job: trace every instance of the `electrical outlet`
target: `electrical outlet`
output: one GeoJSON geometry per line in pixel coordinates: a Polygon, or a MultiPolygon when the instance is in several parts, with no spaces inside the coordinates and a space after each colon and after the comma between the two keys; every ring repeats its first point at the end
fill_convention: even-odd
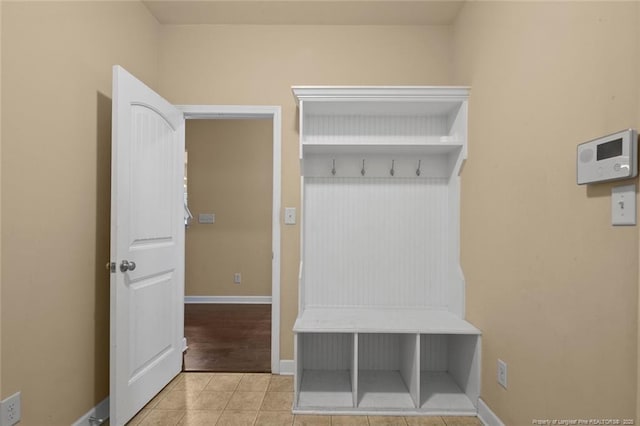
{"type": "Polygon", "coordinates": [[[11,396],[0,402],[0,426],[12,426],[18,423],[21,419],[21,395],[19,391],[11,396]]]}
{"type": "Polygon", "coordinates": [[[285,216],[284,223],[288,225],[294,225],[296,222],[296,208],[292,207],[288,207],[286,208],[285,209],[285,216]]]}
{"type": "Polygon", "coordinates": [[[497,364],[497,380],[500,385],[506,389],[507,389],[507,364],[503,361],[500,359],[498,359],[497,364]]]}
{"type": "Polygon", "coordinates": [[[234,273],[234,283],[239,284],[241,283],[241,273],[234,273]]]}

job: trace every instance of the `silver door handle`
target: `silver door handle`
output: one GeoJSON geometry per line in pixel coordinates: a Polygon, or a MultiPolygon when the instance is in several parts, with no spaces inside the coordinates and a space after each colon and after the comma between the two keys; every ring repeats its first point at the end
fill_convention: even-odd
{"type": "Polygon", "coordinates": [[[124,272],[131,271],[135,270],[136,266],[136,263],[132,261],[123,260],[120,265],[120,271],[124,273],[124,272]]]}

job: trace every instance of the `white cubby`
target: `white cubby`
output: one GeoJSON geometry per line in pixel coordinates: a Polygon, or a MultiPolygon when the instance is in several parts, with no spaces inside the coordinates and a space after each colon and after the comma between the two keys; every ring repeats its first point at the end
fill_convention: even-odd
{"type": "Polygon", "coordinates": [[[480,331],[464,319],[464,281],[459,256],[460,172],[467,153],[467,87],[294,87],[300,114],[300,156],[302,180],[301,249],[298,317],[294,326],[296,355],[295,412],[416,413],[475,414],[479,392],[480,331]]]}
{"type": "Polygon", "coordinates": [[[358,348],[358,407],[377,410],[382,409],[394,409],[399,408],[412,409],[416,407],[418,387],[417,378],[418,365],[417,336],[412,334],[363,333],[358,335],[359,339],[358,348]]]}
{"type": "Polygon", "coordinates": [[[296,387],[298,395],[298,405],[302,407],[315,408],[352,408],[354,404],[354,392],[352,388],[352,380],[354,372],[354,335],[350,333],[306,333],[296,336],[296,347],[297,355],[300,361],[297,365],[296,387]]]}
{"type": "Polygon", "coordinates": [[[480,375],[480,336],[475,334],[466,335],[458,334],[437,335],[433,334],[421,334],[420,339],[421,356],[420,361],[420,408],[425,411],[441,413],[445,414],[449,412],[460,413],[475,413],[480,389],[479,379],[480,375]]]}

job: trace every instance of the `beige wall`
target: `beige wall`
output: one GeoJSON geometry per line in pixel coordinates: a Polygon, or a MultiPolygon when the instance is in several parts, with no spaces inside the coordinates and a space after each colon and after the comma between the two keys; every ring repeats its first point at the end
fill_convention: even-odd
{"type": "Polygon", "coordinates": [[[186,146],[188,154],[188,183],[189,205],[195,218],[186,232],[186,271],[185,294],[189,296],[271,296],[271,255],[273,139],[272,120],[188,120],[186,126],[186,146]],[[200,224],[197,219],[199,213],[215,213],[215,224],[200,224]],[[242,274],[242,284],[235,284],[233,278],[236,271],[242,274]]]}
{"type": "MultiPolygon", "coordinates": [[[[299,207],[300,200],[297,121],[295,104],[291,91],[291,85],[333,84],[356,85],[376,85],[447,84],[450,79],[450,27],[288,26],[206,26],[166,26],[162,27],[159,91],[171,101],[180,104],[246,104],[281,105],[283,113],[282,160],[282,206],[299,207]]],[[[297,279],[299,263],[299,227],[282,225],[281,238],[281,359],[293,359],[293,340],[292,327],[297,314],[297,279]]]]}
{"type": "Polygon", "coordinates": [[[465,6],[455,25],[454,42],[456,83],[471,84],[469,158],[463,173],[462,202],[462,265],[467,281],[467,318],[483,331],[482,397],[507,425],[531,424],[532,419],[633,418],[636,413],[638,281],[638,227],[611,227],[610,195],[612,184],[577,187],[575,173],[576,144],[592,138],[638,124],[639,67],[638,44],[638,3],[607,2],[527,3],[497,2],[470,2],[465,6]],[[496,383],[496,362],[499,357],[508,363],[508,391],[496,383]]]}
{"type": "Polygon", "coordinates": [[[4,2],[2,16],[2,276],[2,398],[22,390],[23,425],[69,425],[108,395],[109,361],[109,273],[104,269],[109,256],[111,98],[111,66],[119,63],[152,86],[157,82],[158,37],[159,25],[139,2],[4,2]]]}
{"type": "MultiPolygon", "coordinates": [[[[639,297],[637,310],[638,322],[637,348],[636,357],[636,370],[637,374],[636,381],[636,423],[640,422],[640,290],[638,296],[639,297]]],[[[636,57],[640,59],[640,30],[636,36],[637,43],[636,46],[636,57]]],[[[637,122],[640,123],[640,82],[637,90],[639,107],[638,108],[637,122]]],[[[638,7],[636,13],[637,22],[640,22],[640,7],[638,7]]],[[[640,246],[640,230],[639,232],[639,248],[640,246]]],[[[640,260],[637,265],[640,269],[640,260]]],[[[640,280],[638,286],[640,289],[640,280]]],[[[640,272],[639,274],[639,281],[640,279],[640,272]]]]}
{"type": "MultiPolygon", "coordinates": [[[[2,85],[2,45],[2,12],[4,1],[0,0],[0,100],[2,97],[2,93],[1,89],[2,85]]],[[[2,133],[1,126],[2,118],[1,101],[0,104],[0,240],[1,242],[2,228],[2,220],[1,222],[2,213],[1,180],[1,159],[2,133]]],[[[0,323],[0,398],[3,394],[2,389],[2,327],[0,323]]],[[[0,243],[0,321],[2,318],[2,273],[1,275],[2,267],[2,248],[0,243]]]]}
{"type": "MultiPolygon", "coordinates": [[[[2,129],[1,125],[2,121],[2,110],[1,106],[2,102],[0,102],[0,240],[1,242],[2,230],[2,195],[1,191],[2,185],[1,186],[2,166],[1,156],[2,148],[2,129]]],[[[0,99],[2,99],[2,41],[2,11],[4,7],[4,0],[0,0],[0,99]]],[[[4,395],[2,389],[2,324],[0,323],[0,398],[4,395]]],[[[2,246],[0,242],[0,321],[2,320],[2,246]]]]}
{"type": "MultiPolygon", "coordinates": [[[[108,394],[108,275],[103,267],[109,256],[110,67],[118,62],[176,104],[266,104],[283,106],[283,206],[299,206],[299,177],[295,104],[289,86],[301,84],[471,85],[469,160],[463,172],[462,253],[467,285],[467,317],[483,330],[483,398],[508,425],[531,423],[532,418],[622,418],[636,415],[638,343],[638,227],[610,227],[610,183],[589,188],[575,185],[575,144],[605,133],[640,124],[638,4],[634,2],[548,3],[468,2],[454,27],[291,26],[161,26],[136,2],[2,3],[1,21],[2,155],[0,162],[2,245],[0,320],[2,398],[22,390],[24,425],[68,425],[108,394]],[[498,356],[509,364],[509,388],[506,392],[494,382],[498,356]]],[[[293,359],[291,328],[297,312],[298,227],[282,227],[281,357],[293,359]]]]}

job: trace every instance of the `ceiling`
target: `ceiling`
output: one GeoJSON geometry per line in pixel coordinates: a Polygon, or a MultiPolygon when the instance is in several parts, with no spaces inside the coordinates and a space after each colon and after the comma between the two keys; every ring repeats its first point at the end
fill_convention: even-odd
{"type": "Polygon", "coordinates": [[[464,0],[194,0],[142,0],[145,5],[161,24],[179,25],[194,24],[244,24],[267,25],[447,25],[453,22],[464,4],[464,0]]]}

